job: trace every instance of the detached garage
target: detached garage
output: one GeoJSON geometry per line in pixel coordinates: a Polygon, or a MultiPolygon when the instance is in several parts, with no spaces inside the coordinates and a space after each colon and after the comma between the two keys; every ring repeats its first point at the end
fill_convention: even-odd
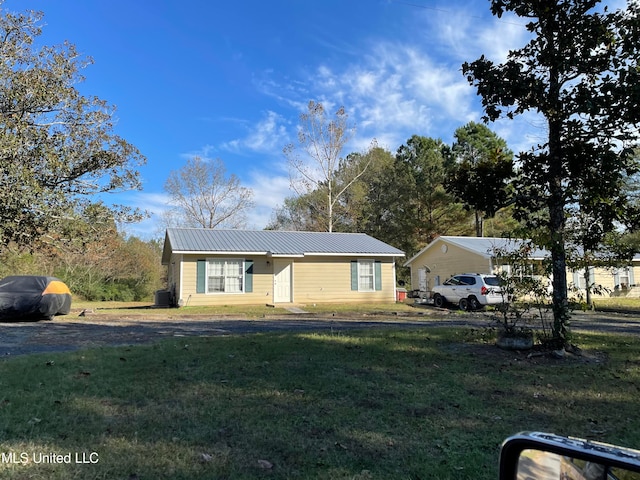
{"type": "Polygon", "coordinates": [[[262,231],[194,229],[167,229],[161,262],[168,267],[168,290],[171,304],[180,306],[315,303],[370,303],[395,301],[396,274],[395,259],[404,256],[403,252],[366,234],[349,233],[262,231]]]}

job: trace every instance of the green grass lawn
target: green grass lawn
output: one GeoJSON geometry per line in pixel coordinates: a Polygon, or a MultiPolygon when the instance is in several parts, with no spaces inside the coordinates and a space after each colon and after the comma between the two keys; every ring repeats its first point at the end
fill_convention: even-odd
{"type": "Polygon", "coordinates": [[[608,297],[606,298],[598,298],[594,299],[594,304],[597,310],[599,307],[608,308],[618,308],[626,310],[631,310],[640,311],[640,298],[618,297],[608,297]]]}
{"type": "Polygon", "coordinates": [[[330,334],[272,334],[202,338],[183,338],[143,347],[97,349],[65,354],[38,355],[2,360],[0,366],[0,478],[7,479],[406,479],[496,479],[499,445],[505,437],[522,430],[540,430],[600,440],[640,448],[640,423],[637,400],[640,388],[640,344],[635,337],[575,334],[586,356],[556,360],[497,350],[481,330],[429,329],[420,331],[364,331],[330,334]],[[61,463],[33,463],[43,454],[58,453],[61,463]]]}

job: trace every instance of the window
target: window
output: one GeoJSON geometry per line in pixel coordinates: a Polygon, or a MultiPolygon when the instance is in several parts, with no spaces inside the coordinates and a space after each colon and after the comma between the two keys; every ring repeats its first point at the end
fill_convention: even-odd
{"type": "Polygon", "coordinates": [[[351,291],[370,292],[378,291],[382,290],[382,269],[381,262],[376,260],[361,259],[363,260],[355,260],[351,261],[351,291]]]}
{"type": "Polygon", "coordinates": [[[512,269],[511,265],[507,264],[502,264],[504,265],[498,265],[495,270],[495,273],[498,275],[504,274],[505,276],[510,277],[512,274],[512,269]]]}
{"type": "Polygon", "coordinates": [[[503,282],[502,281],[500,277],[496,276],[485,276],[484,279],[485,284],[491,286],[501,286],[503,282]]]}
{"type": "Polygon", "coordinates": [[[358,291],[374,291],[375,279],[374,260],[359,260],[358,263],[358,291]]]}
{"type": "Polygon", "coordinates": [[[594,267],[588,267],[588,270],[583,269],[579,270],[573,270],[573,287],[582,290],[586,290],[588,285],[591,289],[594,285],[595,281],[594,267]],[[589,275],[588,282],[584,275],[588,272],[589,275]]]}
{"type": "Polygon", "coordinates": [[[576,271],[575,273],[576,277],[574,278],[578,281],[574,282],[576,287],[579,289],[585,290],[587,286],[585,278],[585,272],[583,271],[576,271]]]}
{"type": "Polygon", "coordinates": [[[243,260],[233,259],[209,259],[207,262],[207,293],[243,293],[244,268],[244,264],[243,260]]]}
{"type": "Polygon", "coordinates": [[[614,280],[617,288],[624,290],[628,289],[631,283],[631,274],[629,268],[618,268],[614,274],[614,280]]]}

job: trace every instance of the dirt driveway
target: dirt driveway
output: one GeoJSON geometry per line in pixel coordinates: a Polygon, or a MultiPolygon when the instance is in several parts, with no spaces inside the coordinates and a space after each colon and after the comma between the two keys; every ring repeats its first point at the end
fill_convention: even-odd
{"type": "MultiPolygon", "coordinates": [[[[488,326],[487,319],[479,315],[436,316],[432,318],[422,316],[396,317],[392,316],[347,318],[293,317],[274,319],[248,320],[237,318],[224,318],[220,319],[202,318],[166,319],[82,317],[72,315],[67,317],[57,317],[54,321],[0,323],[0,358],[9,358],[19,355],[38,353],[69,351],[92,347],[147,344],[166,338],[225,335],[244,335],[271,332],[316,331],[336,331],[364,328],[424,328],[440,326],[451,326],[483,328],[488,326]]],[[[578,314],[573,317],[572,327],[577,330],[599,330],[640,336],[640,319],[634,316],[609,314],[578,314]]]]}
{"type": "Polygon", "coordinates": [[[166,338],[197,336],[242,335],[272,332],[346,330],[344,329],[384,327],[413,328],[435,325],[433,321],[399,321],[398,319],[366,321],[349,319],[296,318],[257,320],[235,319],[213,319],[187,318],[178,320],[116,319],[57,317],[52,321],[0,323],[0,358],[35,353],[70,351],[85,348],[109,346],[147,344],[166,338]]]}

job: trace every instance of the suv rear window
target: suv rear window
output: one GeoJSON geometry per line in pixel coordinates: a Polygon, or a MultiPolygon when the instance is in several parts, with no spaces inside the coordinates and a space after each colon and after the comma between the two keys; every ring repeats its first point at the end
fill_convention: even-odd
{"type": "Polygon", "coordinates": [[[484,277],[484,281],[487,285],[492,286],[499,286],[501,285],[501,281],[499,277],[495,276],[486,276],[488,277],[484,277]]]}

